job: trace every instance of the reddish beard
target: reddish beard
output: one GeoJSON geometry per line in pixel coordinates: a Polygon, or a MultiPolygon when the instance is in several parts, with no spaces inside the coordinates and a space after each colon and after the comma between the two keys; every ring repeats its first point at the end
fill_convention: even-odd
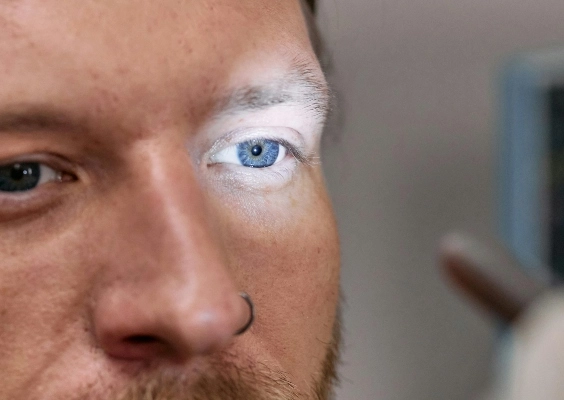
{"type": "Polygon", "coordinates": [[[191,384],[180,376],[167,376],[162,373],[155,377],[139,380],[118,397],[119,400],[223,400],[227,399],[236,400],[296,400],[302,398],[295,390],[292,383],[279,374],[267,373],[263,371],[259,372],[251,369],[242,369],[231,365],[227,368],[223,363],[221,373],[207,373],[199,377],[197,382],[191,384]],[[232,371],[227,373],[226,368],[232,371]]]}

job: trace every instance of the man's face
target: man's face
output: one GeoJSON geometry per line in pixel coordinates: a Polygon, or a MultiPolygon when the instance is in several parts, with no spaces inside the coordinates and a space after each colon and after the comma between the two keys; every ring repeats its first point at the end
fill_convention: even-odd
{"type": "Polygon", "coordinates": [[[81,0],[11,0],[0,3],[0,399],[20,400],[89,399],[267,399],[322,398],[331,379],[337,335],[338,269],[339,261],[336,231],[319,164],[319,144],[328,98],[323,76],[311,48],[298,1],[249,0],[81,0]],[[249,309],[238,293],[245,290],[254,301],[257,315],[252,329],[237,337],[235,333],[249,318],[249,309]]]}

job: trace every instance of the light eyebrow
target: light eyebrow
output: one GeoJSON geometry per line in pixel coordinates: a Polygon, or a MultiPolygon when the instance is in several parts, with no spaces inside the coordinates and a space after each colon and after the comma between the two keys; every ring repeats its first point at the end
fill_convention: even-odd
{"type": "Polygon", "coordinates": [[[308,63],[295,60],[287,74],[264,85],[248,85],[233,90],[220,98],[216,103],[215,112],[216,116],[263,110],[279,105],[298,105],[311,112],[319,121],[324,121],[331,110],[332,95],[327,83],[320,73],[308,63]]]}

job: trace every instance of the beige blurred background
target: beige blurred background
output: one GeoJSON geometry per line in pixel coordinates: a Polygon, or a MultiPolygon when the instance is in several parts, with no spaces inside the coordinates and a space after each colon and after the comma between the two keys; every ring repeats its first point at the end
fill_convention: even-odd
{"type": "Polygon", "coordinates": [[[327,45],[331,51],[338,83],[343,91],[342,110],[345,118],[340,139],[326,149],[325,166],[342,236],[345,339],[339,400],[455,400],[472,399],[485,387],[492,372],[491,365],[495,333],[493,325],[481,314],[474,311],[445,285],[436,267],[437,240],[452,228],[469,231],[479,236],[496,234],[499,219],[496,201],[497,137],[497,74],[499,63],[518,51],[564,43],[564,0],[320,0],[319,21],[327,45]]]}

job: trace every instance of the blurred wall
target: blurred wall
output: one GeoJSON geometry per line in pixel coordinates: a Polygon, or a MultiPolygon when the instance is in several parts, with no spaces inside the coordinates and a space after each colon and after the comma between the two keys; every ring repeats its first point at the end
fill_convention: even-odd
{"type": "Polygon", "coordinates": [[[520,50],[564,43],[564,3],[560,0],[321,0],[319,22],[332,56],[338,84],[343,91],[342,111],[345,118],[340,139],[328,145],[324,162],[342,236],[345,342],[338,400],[421,399],[453,400],[472,399],[484,387],[491,373],[490,365],[494,334],[493,325],[481,314],[476,312],[446,287],[436,267],[436,244],[442,234],[454,228],[466,230],[478,235],[493,235],[497,230],[496,189],[497,120],[496,70],[502,60],[520,50]]]}

